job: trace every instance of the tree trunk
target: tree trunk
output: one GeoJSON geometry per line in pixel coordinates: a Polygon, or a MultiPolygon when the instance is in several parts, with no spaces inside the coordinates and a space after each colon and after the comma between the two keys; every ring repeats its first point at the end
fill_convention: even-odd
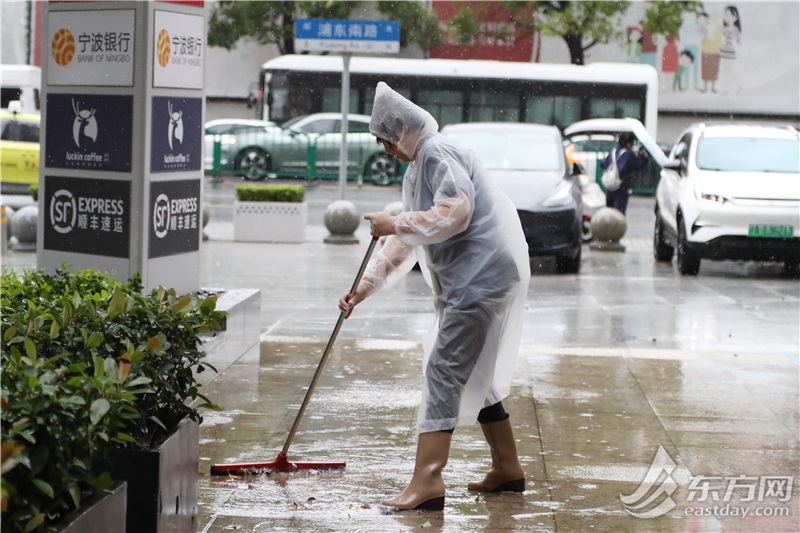
{"type": "Polygon", "coordinates": [[[281,52],[284,54],[294,54],[294,32],[295,18],[293,14],[287,11],[283,16],[283,43],[281,52]]]}
{"type": "Polygon", "coordinates": [[[583,38],[582,33],[565,34],[563,37],[567,44],[570,53],[571,63],[578,65],[584,65],[584,57],[583,38]]]}

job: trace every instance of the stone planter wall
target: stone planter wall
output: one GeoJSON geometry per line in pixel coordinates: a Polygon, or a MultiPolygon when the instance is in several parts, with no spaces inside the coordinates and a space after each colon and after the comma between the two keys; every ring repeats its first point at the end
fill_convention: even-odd
{"type": "Polygon", "coordinates": [[[126,522],[127,498],[127,484],[123,482],[116,482],[111,488],[87,501],[76,511],[66,516],[56,527],[57,533],[104,533],[124,531],[126,522]]]}
{"type": "Polygon", "coordinates": [[[248,202],[234,201],[234,240],[246,242],[262,242],[295,243],[305,242],[306,238],[307,214],[307,203],[261,202],[248,202]]]}
{"type": "Polygon", "coordinates": [[[186,417],[166,439],[150,450],[130,449],[116,450],[112,455],[109,469],[113,479],[128,481],[127,519],[125,531],[129,533],[164,532],[195,532],[198,511],[197,482],[199,463],[199,425],[186,417]]]}

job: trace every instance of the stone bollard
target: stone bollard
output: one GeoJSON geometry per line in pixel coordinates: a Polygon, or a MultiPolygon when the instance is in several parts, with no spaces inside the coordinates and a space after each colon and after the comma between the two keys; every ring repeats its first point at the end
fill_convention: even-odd
{"type": "Polygon", "coordinates": [[[591,249],[607,251],[625,251],[625,246],[620,243],[620,239],[625,235],[627,228],[627,222],[624,214],[615,208],[603,207],[596,212],[592,217],[591,222],[591,231],[594,239],[590,245],[591,249]]]}
{"type": "Polygon", "coordinates": [[[38,207],[33,205],[25,205],[15,212],[10,221],[10,228],[11,234],[15,241],[13,248],[18,251],[36,251],[37,235],[38,207]]]}
{"type": "Polygon", "coordinates": [[[360,223],[360,217],[354,204],[346,200],[336,200],[329,205],[324,215],[324,224],[331,234],[324,238],[324,243],[337,244],[353,244],[358,242],[358,238],[354,234],[360,223]]]}

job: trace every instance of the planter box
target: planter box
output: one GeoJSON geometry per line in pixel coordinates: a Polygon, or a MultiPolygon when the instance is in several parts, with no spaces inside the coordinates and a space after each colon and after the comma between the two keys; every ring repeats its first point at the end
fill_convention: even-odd
{"type": "Polygon", "coordinates": [[[246,242],[269,242],[292,243],[306,242],[307,213],[307,202],[300,203],[278,202],[250,202],[234,201],[234,240],[246,242]]]}
{"type": "Polygon", "coordinates": [[[112,453],[109,468],[113,480],[127,480],[127,517],[125,530],[129,533],[142,533],[168,531],[195,532],[198,511],[197,484],[199,464],[199,425],[186,417],[171,434],[149,450],[127,449],[117,450],[112,453]]]}
{"type": "Polygon", "coordinates": [[[56,526],[58,533],[103,533],[124,531],[126,522],[127,494],[127,486],[125,482],[117,482],[108,490],[89,499],[77,510],[64,517],[56,526]]]}

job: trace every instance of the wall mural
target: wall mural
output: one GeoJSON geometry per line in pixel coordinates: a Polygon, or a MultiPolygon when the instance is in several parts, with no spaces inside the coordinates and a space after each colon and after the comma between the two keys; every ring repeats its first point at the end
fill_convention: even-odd
{"type": "Polygon", "coordinates": [[[658,71],[660,80],[660,109],[674,111],[702,111],[748,113],[771,113],[798,116],[800,112],[800,2],[757,2],[753,1],[727,2],[705,1],[702,13],[685,16],[679,32],[674,35],[661,35],[643,31],[641,21],[643,9],[635,4],[622,21],[625,38],[623,47],[614,42],[593,48],[586,62],[607,61],[624,61],[651,65],[658,71]]]}

